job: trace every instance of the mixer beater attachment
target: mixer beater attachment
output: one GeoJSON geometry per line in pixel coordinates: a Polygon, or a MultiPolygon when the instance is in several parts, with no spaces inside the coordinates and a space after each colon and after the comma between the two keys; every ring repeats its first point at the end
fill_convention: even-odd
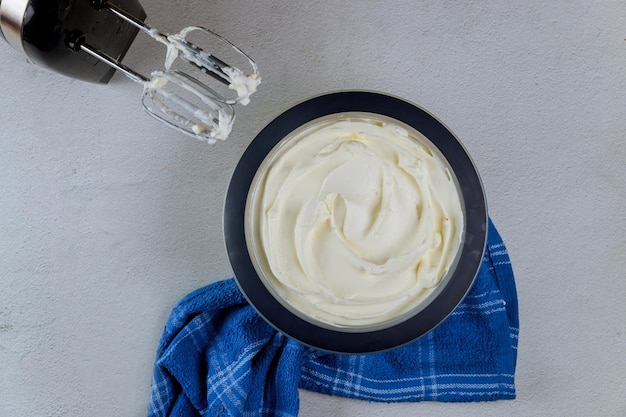
{"type": "Polygon", "coordinates": [[[250,95],[255,92],[261,81],[256,63],[246,54],[223,37],[208,29],[196,26],[188,27],[173,35],[164,33],[149,26],[120,7],[105,0],[90,0],[91,6],[97,10],[107,10],[166,46],[167,50],[163,70],[153,71],[148,77],[124,65],[120,59],[114,58],[90,44],[85,34],[78,30],[69,31],[64,44],[75,52],[82,51],[120,71],[133,81],[143,85],[142,104],[147,113],[170,126],[188,135],[213,143],[218,140],[224,140],[229,135],[235,118],[234,105],[238,103],[244,105],[248,104],[250,95]],[[188,39],[191,34],[224,46],[238,57],[238,62],[244,62],[246,73],[238,67],[229,65],[188,39]],[[226,98],[187,72],[172,68],[178,58],[191,65],[191,69],[198,70],[227,86],[236,96],[226,98]]]}

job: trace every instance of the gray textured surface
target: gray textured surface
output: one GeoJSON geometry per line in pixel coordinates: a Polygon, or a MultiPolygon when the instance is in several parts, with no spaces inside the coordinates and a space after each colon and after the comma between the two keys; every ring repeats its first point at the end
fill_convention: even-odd
{"type": "MultiPolygon", "coordinates": [[[[258,62],[264,79],[252,105],[238,112],[238,121],[228,142],[211,147],[167,130],[141,112],[138,87],[118,74],[109,86],[87,85],[33,67],[5,44],[0,44],[0,330],[0,416],[141,416],[145,414],[155,350],[163,325],[173,304],[192,289],[231,275],[221,235],[221,211],[229,175],[246,145],[268,121],[297,101],[327,91],[353,88],[378,90],[402,96],[432,111],[459,135],[474,158],[485,182],[491,215],[509,247],[519,290],[521,324],[516,401],[472,404],[374,404],[302,392],[300,414],[305,417],[414,415],[521,416],[545,415],[626,416],[626,237],[626,6],[620,1],[437,2],[311,1],[276,2],[187,0],[183,2],[143,1],[152,25],[171,32],[192,23],[210,26],[249,52],[258,62]]],[[[126,62],[143,69],[155,64],[160,48],[144,37],[139,38],[126,62]]]]}

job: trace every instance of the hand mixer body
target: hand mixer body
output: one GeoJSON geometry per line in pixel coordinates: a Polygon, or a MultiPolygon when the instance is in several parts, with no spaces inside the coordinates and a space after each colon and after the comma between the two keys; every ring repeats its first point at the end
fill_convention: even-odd
{"type": "MultiPolygon", "coordinates": [[[[91,44],[116,59],[121,60],[129,48],[138,32],[137,28],[109,13],[97,10],[91,5],[89,0],[0,0],[0,33],[13,48],[25,54],[27,58],[38,65],[73,78],[96,83],[107,83],[116,71],[105,63],[83,52],[73,52],[66,44],[68,34],[78,31],[82,32],[91,44]]],[[[123,7],[139,19],[144,20],[146,15],[140,3],[136,0],[112,1],[123,7]]]]}

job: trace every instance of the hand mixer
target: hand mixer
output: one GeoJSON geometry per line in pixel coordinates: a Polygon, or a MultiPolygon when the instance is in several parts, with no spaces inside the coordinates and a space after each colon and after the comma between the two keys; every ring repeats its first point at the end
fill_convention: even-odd
{"type": "Polygon", "coordinates": [[[231,130],[235,115],[233,105],[240,103],[245,106],[261,81],[256,63],[237,47],[216,33],[199,26],[192,26],[172,35],[161,32],[144,23],[146,14],[138,0],[0,0],[0,34],[10,45],[36,64],[73,78],[91,82],[107,84],[117,69],[143,86],[142,105],[149,114],[168,125],[186,134],[212,143],[226,138],[231,130]],[[167,50],[163,69],[154,71],[148,77],[124,65],[122,60],[140,30],[166,46],[167,50]],[[243,70],[238,67],[229,65],[188,39],[192,34],[202,40],[208,40],[225,45],[244,66],[243,70]],[[199,80],[195,73],[206,74],[229,88],[237,96],[226,98],[207,85],[205,79],[199,80]],[[174,69],[174,64],[180,61],[187,65],[189,70],[174,69]]]}

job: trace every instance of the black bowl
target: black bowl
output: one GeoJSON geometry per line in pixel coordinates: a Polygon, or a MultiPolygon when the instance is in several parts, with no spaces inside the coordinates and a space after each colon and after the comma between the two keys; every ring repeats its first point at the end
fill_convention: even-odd
{"type": "Polygon", "coordinates": [[[379,93],[362,91],[345,91],[318,96],[303,102],[287,110],[267,125],[251,143],[242,156],[234,172],[227,192],[223,219],[226,248],[238,285],[249,302],[264,319],[279,331],[300,342],[318,349],[342,353],[370,353],[391,349],[413,341],[435,328],[456,308],[470,288],[481,265],[487,237],[487,210],[484,191],[475,166],[464,148],[451,131],[432,115],[417,106],[402,99],[379,93]],[[244,223],[246,201],[251,184],[259,166],[276,144],[300,126],[321,117],[343,112],[363,112],[383,115],[408,125],[420,132],[434,144],[448,161],[457,179],[462,198],[464,214],[464,230],[456,264],[439,286],[435,297],[425,306],[401,322],[395,322],[386,327],[373,329],[350,329],[330,328],[296,314],[282,303],[264,284],[253,264],[246,241],[244,223]]]}

